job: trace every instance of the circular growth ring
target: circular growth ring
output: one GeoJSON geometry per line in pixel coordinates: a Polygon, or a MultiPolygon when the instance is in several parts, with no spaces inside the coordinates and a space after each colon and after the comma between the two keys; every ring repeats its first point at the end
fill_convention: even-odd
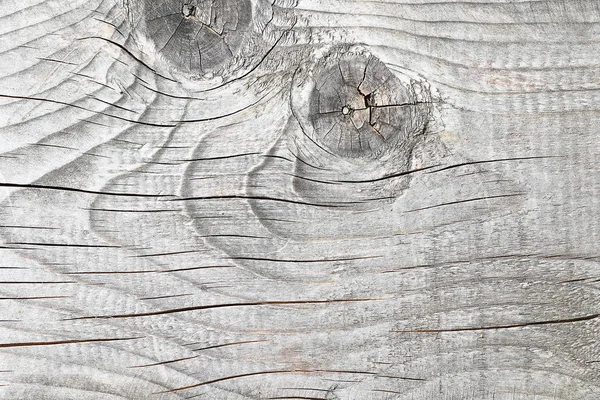
{"type": "Polygon", "coordinates": [[[135,33],[152,43],[156,53],[179,70],[187,73],[202,74],[218,71],[234,58],[241,54],[244,46],[250,42],[253,32],[253,13],[251,0],[128,0],[129,18],[135,33]]]}
{"type": "Polygon", "coordinates": [[[329,152],[345,158],[379,158],[385,154],[409,152],[415,143],[415,138],[424,132],[431,115],[432,101],[429,89],[421,82],[409,79],[403,80],[376,57],[357,47],[334,49],[308,69],[301,69],[296,75],[295,84],[292,94],[292,103],[293,111],[304,131],[316,143],[329,152]]]}

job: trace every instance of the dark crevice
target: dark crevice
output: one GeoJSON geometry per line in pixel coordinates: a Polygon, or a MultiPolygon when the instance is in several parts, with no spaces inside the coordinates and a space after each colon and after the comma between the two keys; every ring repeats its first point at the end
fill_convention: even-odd
{"type": "Polygon", "coordinates": [[[167,212],[165,213],[178,212],[182,212],[182,210],[180,209],[169,209],[147,210],[125,209],[114,209],[92,208],[83,208],[83,209],[88,211],[103,212],[107,212],[130,213],[162,213],[167,212]]]}
{"type": "MultiPolygon", "coordinates": [[[[374,372],[363,371],[341,370],[313,369],[315,370],[295,369],[288,370],[275,370],[254,372],[234,375],[215,379],[187,386],[172,389],[160,392],[156,392],[153,394],[160,394],[171,393],[190,389],[229,380],[245,377],[270,374],[304,374],[327,373],[356,374],[374,376],[378,376],[378,374],[374,372]]],[[[396,378],[413,380],[416,378],[406,378],[398,377],[396,378]]],[[[358,381],[350,381],[354,383],[358,381]]],[[[424,380],[423,378],[418,380],[424,380]]],[[[196,395],[191,397],[197,397],[196,395]]]]}
{"type": "Polygon", "coordinates": [[[287,263],[318,263],[333,262],[350,261],[354,261],[368,259],[381,258],[381,256],[364,256],[362,257],[343,258],[327,259],[278,259],[266,258],[244,257],[233,257],[230,259],[235,260],[260,261],[270,262],[287,263]]]}
{"type": "Polygon", "coordinates": [[[235,199],[241,200],[270,201],[301,205],[316,207],[331,208],[339,208],[348,207],[354,204],[358,204],[358,202],[341,202],[334,204],[322,204],[300,201],[289,199],[264,196],[229,195],[223,195],[219,196],[211,196],[193,197],[173,199],[168,201],[185,201],[183,202],[192,201],[215,200],[237,200],[235,199]]]}
{"type": "Polygon", "coordinates": [[[348,299],[313,300],[268,301],[251,302],[239,303],[229,303],[195,306],[139,313],[108,315],[85,316],[63,319],[66,320],[105,319],[128,318],[142,317],[163,315],[186,312],[223,308],[246,307],[276,306],[305,305],[331,304],[338,303],[365,302],[385,300],[381,298],[351,298],[348,299]]]}
{"type": "Polygon", "coordinates": [[[185,271],[202,270],[206,269],[225,268],[237,268],[234,266],[229,266],[225,265],[223,266],[206,266],[190,267],[184,268],[170,269],[158,271],[156,272],[160,273],[164,273],[181,272],[185,271]]]}
{"type": "Polygon", "coordinates": [[[367,94],[369,95],[364,96],[364,100],[365,106],[369,111],[369,125],[374,128],[377,133],[379,133],[379,131],[374,127],[373,114],[373,104],[372,93],[367,94]]]}
{"type": "Polygon", "coordinates": [[[193,359],[198,357],[200,356],[189,356],[191,357],[186,357],[177,359],[154,363],[142,365],[127,367],[128,368],[141,368],[154,366],[163,365],[169,364],[181,361],[193,359]]]}
{"type": "Polygon", "coordinates": [[[419,208],[406,211],[408,213],[425,210],[440,207],[465,203],[480,201],[501,198],[513,197],[520,196],[524,196],[526,193],[515,193],[511,194],[500,195],[486,196],[481,197],[455,201],[419,208]]]}
{"type": "Polygon", "coordinates": [[[62,243],[54,243],[32,242],[8,242],[5,244],[12,245],[21,245],[34,246],[57,247],[64,247],[85,248],[121,248],[121,246],[107,245],[78,244],[62,243]]]}
{"type": "Polygon", "coordinates": [[[600,314],[594,314],[590,315],[565,319],[537,321],[513,324],[497,325],[492,326],[470,327],[439,329],[426,329],[404,330],[394,330],[393,333],[434,333],[457,332],[472,331],[493,330],[517,328],[524,327],[548,325],[563,324],[582,322],[593,320],[599,318],[600,314]]]}
{"type": "Polygon", "coordinates": [[[355,184],[372,183],[395,178],[420,172],[428,170],[437,167],[437,165],[433,165],[435,166],[430,166],[416,169],[383,176],[378,178],[362,180],[339,180],[333,181],[330,183],[344,183],[355,184]]]}
{"type": "Polygon", "coordinates": [[[38,342],[32,342],[10,343],[0,343],[0,348],[22,347],[41,346],[71,344],[87,343],[100,342],[125,341],[130,340],[142,339],[144,337],[130,337],[128,338],[109,338],[91,339],[69,340],[58,341],[38,342]]]}
{"type": "Polygon", "coordinates": [[[431,173],[435,173],[451,169],[460,167],[480,164],[500,162],[515,161],[520,161],[541,159],[562,158],[565,156],[531,156],[529,157],[518,157],[498,159],[489,160],[473,161],[452,165],[447,166],[428,172],[431,173]]]}
{"type": "Polygon", "coordinates": [[[31,296],[27,297],[0,297],[0,300],[30,300],[49,299],[60,299],[69,298],[72,296],[31,296]]]}
{"type": "Polygon", "coordinates": [[[171,298],[188,296],[192,296],[194,294],[188,293],[184,294],[168,295],[167,295],[151,297],[139,298],[139,300],[151,300],[162,299],[171,298]]]}
{"type": "Polygon", "coordinates": [[[244,341],[228,343],[223,344],[215,345],[199,348],[192,349],[192,351],[202,351],[206,350],[219,348],[237,345],[253,343],[267,342],[267,340],[252,340],[250,341],[244,341]]]}
{"type": "Polygon", "coordinates": [[[132,256],[133,257],[139,258],[156,257],[173,255],[186,254],[195,253],[199,253],[203,251],[199,250],[183,250],[181,251],[169,252],[159,253],[147,254],[143,254],[132,256]]]}
{"type": "Polygon", "coordinates": [[[262,155],[262,153],[254,152],[250,153],[245,153],[228,155],[209,157],[200,158],[186,159],[177,160],[175,161],[182,162],[195,162],[204,161],[221,160],[234,158],[241,157],[257,156],[262,155]]]}
{"type": "Polygon", "coordinates": [[[109,39],[103,37],[97,36],[91,36],[89,37],[78,38],[80,41],[93,39],[102,40],[111,44],[119,48],[126,54],[132,58],[137,62],[149,70],[157,76],[169,81],[177,83],[177,81],[163,75],[159,73],[153,68],[139,58],[134,55],[130,50],[123,45],[109,39]]]}
{"type": "Polygon", "coordinates": [[[373,108],[375,108],[374,100],[372,92],[368,93],[363,92],[360,87],[366,78],[366,66],[365,69],[365,75],[363,79],[357,88],[359,94],[363,97],[364,107],[363,109],[355,109],[350,111],[368,110],[369,114],[368,121],[369,125],[378,135],[383,136],[380,131],[376,128],[375,123],[373,119],[373,108]]]}

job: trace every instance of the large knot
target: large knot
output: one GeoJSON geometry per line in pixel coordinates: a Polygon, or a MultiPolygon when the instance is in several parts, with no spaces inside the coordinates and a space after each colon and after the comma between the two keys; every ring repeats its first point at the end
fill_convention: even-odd
{"type": "Polygon", "coordinates": [[[136,32],[150,39],[157,53],[179,70],[190,73],[203,74],[219,70],[226,64],[241,53],[243,46],[248,43],[252,30],[252,5],[250,0],[214,0],[210,1],[194,0],[184,0],[184,3],[170,0],[129,0],[130,20],[136,32]]]}
{"type": "Polygon", "coordinates": [[[328,65],[324,71],[316,75],[310,102],[310,118],[316,139],[332,152],[349,157],[376,157],[386,150],[398,146],[402,147],[403,142],[423,128],[428,118],[430,103],[430,99],[420,100],[415,92],[413,86],[402,82],[376,57],[352,54],[343,56],[333,65],[328,65]]]}

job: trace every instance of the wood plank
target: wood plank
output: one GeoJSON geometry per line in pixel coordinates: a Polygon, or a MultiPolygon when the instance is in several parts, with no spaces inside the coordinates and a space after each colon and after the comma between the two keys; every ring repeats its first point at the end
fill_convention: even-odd
{"type": "Polygon", "coordinates": [[[6,0],[0,10],[0,399],[245,399],[597,399],[600,387],[598,331],[600,187],[598,125],[600,7],[593,1],[340,1],[336,0],[168,1],[6,0]]]}

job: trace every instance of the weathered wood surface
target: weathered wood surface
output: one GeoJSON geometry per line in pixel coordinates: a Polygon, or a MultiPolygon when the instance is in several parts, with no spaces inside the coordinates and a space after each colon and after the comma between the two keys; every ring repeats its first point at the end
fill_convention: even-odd
{"type": "Polygon", "coordinates": [[[597,1],[472,1],[223,0],[182,2],[173,0],[1,0],[0,11],[0,398],[5,399],[498,399],[600,399],[599,173],[600,9],[597,1]]]}

